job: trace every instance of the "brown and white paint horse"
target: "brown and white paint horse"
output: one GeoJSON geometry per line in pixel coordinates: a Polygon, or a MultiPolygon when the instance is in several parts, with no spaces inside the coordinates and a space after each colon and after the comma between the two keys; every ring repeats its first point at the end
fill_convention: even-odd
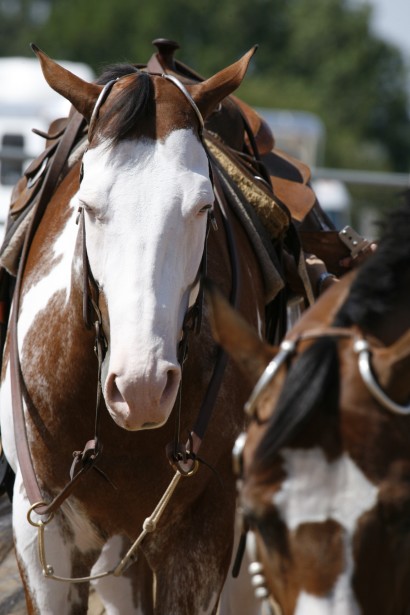
{"type": "Polygon", "coordinates": [[[410,299],[410,206],[410,202],[391,214],[377,251],[360,269],[329,289],[302,317],[288,334],[280,349],[267,346],[213,290],[210,295],[213,306],[216,337],[255,383],[263,376],[246,406],[252,417],[242,454],[243,473],[240,502],[252,536],[253,554],[262,566],[256,567],[255,585],[261,585],[261,594],[270,595],[272,613],[284,615],[403,615],[410,613],[410,405],[410,299]]]}
{"type": "MultiPolygon", "coordinates": [[[[179,430],[184,443],[195,422],[218,355],[205,312],[201,333],[189,340],[189,355],[182,371],[177,355],[185,313],[197,294],[197,279],[207,234],[207,219],[215,201],[207,156],[200,135],[200,124],[242,81],[253,51],[202,83],[186,87],[186,92],[168,78],[141,72],[130,66],[120,68],[107,91],[102,85],[83,82],[35,48],[47,82],[91,123],[86,151],[74,161],[50,201],[31,244],[22,281],[17,333],[21,366],[26,427],[34,469],[44,500],[48,502],[66,485],[73,452],[82,449],[94,432],[97,374],[93,332],[85,329],[82,312],[84,263],[88,260],[90,271],[98,289],[103,331],[108,342],[101,378],[103,397],[98,439],[104,444],[94,471],[87,472],[44,530],[46,558],[57,577],[87,577],[108,540],[132,542],[140,533],[144,520],[152,513],[174,475],[164,450],[175,437],[176,420],[168,420],[174,406],[180,407],[179,430]],[[82,239],[76,219],[81,208],[87,257],[83,257],[82,239]]],[[[156,528],[142,542],[137,563],[122,578],[109,578],[103,595],[107,612],[175,615],[214,614],[231,558],[235,503],[235,483],[231,468],[231,449],[243,423],[242,407],[250,388],[228,364],[200,455],[215,471],[202,466],[194,477],[181,479],[156,528]],[[135,571],[142,572],[138,583],[130,583],[135,571]]],[[[9,343],[5,352],[1,398],[1,426],[4,449],[16,473],[13,512],[15,545],[30,614],[79,614],[87,611],[88,584],[74,584],[45,579],[37,556],[37,530],[25,519],[30,505],[17,456],[11,404],[9,343]]],[[[229,210],[226,214],[236,242],[241,283],[237,305],[254,326],[264,326],[265,286],[250,241],[236,218],[229,210]]],[[[207,264],[209,275],[230,295],[232,275],[221,211],[214,207],[219,230],[209,234],[207,264]]]]}

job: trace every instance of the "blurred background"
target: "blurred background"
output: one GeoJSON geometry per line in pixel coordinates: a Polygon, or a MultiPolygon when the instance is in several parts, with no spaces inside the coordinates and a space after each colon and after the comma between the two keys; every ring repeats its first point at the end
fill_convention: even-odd
{"type": "Polygon", "coordinates": [[[0,130],[1,169],[0,217],[7,213],[9,192],[27,160],[36,154],[39,146],[27,127],[47,128],[49,120],[65,112],[64,104],[45,86],[29,45],[32,40],[56,60],[68,62],[67,66],[88,80],[106,65],[117,62],[145,63],[153,53],[152,40],[161,36],[178,41],[181,47],[176,57],[205,77],[231,63],[255,43],[260,46],[238,95],[260,110],[272,126],[278,146],[310,165],[315,188],[322,204],[334,218],[339,227],[349,220],[363,233],[373,238],[377,233],[372,221],[397,203],[397,194],[409,185],[410,157],[410,39],[406,31],[410,22],[410,0],[222,0],[27,0],[0,0],[0,130]]]}

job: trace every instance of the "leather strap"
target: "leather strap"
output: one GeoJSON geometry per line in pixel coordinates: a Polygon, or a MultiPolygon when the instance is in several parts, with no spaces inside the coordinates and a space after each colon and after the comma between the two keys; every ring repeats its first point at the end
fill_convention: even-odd
{"type": "MultiPolygon", "coordinates": [[[[18,348],[18,337],[17,326],[23,277],[31,243],[47,206],[55,190],[62,171],[74,144],[77,140],[84,126],[85,120],[79,113],[73,111],[70,116],[70,120],[58,146],[47,173],[36,206],[24,243],[18,271],[13,299],[12,313],[10,319],[10,360],[11,390],[15,438],[20,469],[28,498],[32,505],[44,501],[40,490],[34,470],[28,441],[23,403],[24,387],[18,348]]],[[[45,514],[51,511],[50,506],[42,506],[37,509],[38,514],[45,514]]]]}
{"type": "MultiPolygon", "coordinates": [[[[230,259],[232,283],[231,282],[230,302],[236,310],[238,307],[238,299],[240,288],[240,278],[239,261],[236,243],[228,218],[226,209],[227,205],[218,174],[218,170],[214,161],[211,162],[215,196],[218,204],[222,219],[229,253],[230,259]]],[[[214,370],[204,398],[202,402],[196,422],[193,431],[202,441],[211,418],[217,395],[221,385],[228,359],[226,352],[219,346],[214,370]]]]}
{"type": "MultiPolygon", "coordinates": [[[[216,400],[223,379],[228,357],[222,347],[218,347],[216,360],[212,375],[203,399],[193,428],[187,443],[179,442],[179,428],[180,422],[179,411],[177,415],[175,440],[166,447],[167,456],[172,466],[176,467],[182,474],[186,473],[186,460],[199,461],[198,452],[212,416],[216,400]]],[[[226,238],[231,268],[231,281],[230,302],[236,310],[240,287],[240,274],[238,252],[233,232],[227,214],[228,206],[219,177],[218,164],[206,147],[206,149],[210,164],[210,173],[213,185],[215,197],[221,216],[226,238]]],[[[184,336],[184,342],[186,347],[188,334],[194,327],[190,327],[184,336]]]]}

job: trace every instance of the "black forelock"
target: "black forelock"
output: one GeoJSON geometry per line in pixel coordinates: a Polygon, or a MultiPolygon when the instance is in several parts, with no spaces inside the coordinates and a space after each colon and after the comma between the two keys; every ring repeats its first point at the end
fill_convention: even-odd
{"type": "Polygon", "coordinates": [[[130,75],[135,75],[135,78],[131,80],[127,88],[119,92],[111,104],[108,104],[101,122],[100,127],[104,132],[108,138],[116,142],[128,137],[131,131],[136,127],[137,123],[143,121],[147,116],[153,102],[153,87],[151,79],[148,74],[129,64],[120,64],[107,67],[97,81],[98,85],[106,85],[109,81],[130,75]]]}

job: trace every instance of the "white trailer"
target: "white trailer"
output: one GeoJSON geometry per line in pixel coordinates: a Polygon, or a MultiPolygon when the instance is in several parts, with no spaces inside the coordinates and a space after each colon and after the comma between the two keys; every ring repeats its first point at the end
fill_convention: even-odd
{"type": "MultiPolygon", "coordinates": [[[[0,223],[2,227],[7,216],[12,188],[22,174],[28,163],[44,149],[44,139],[33,133],[33,127],[46,132],[52,119],[67,116],[69,109],[69,103],[50,88],[46,82],[41,71],[39,61],[35,58],[8,57],[10,58],[0,58],[0,82],[2,86],[0,90],[0,223]]],[[[93,71],[86,64],[62,61],[61,64],[82,78],[89,81],[94,79],[93,71]]]]}

